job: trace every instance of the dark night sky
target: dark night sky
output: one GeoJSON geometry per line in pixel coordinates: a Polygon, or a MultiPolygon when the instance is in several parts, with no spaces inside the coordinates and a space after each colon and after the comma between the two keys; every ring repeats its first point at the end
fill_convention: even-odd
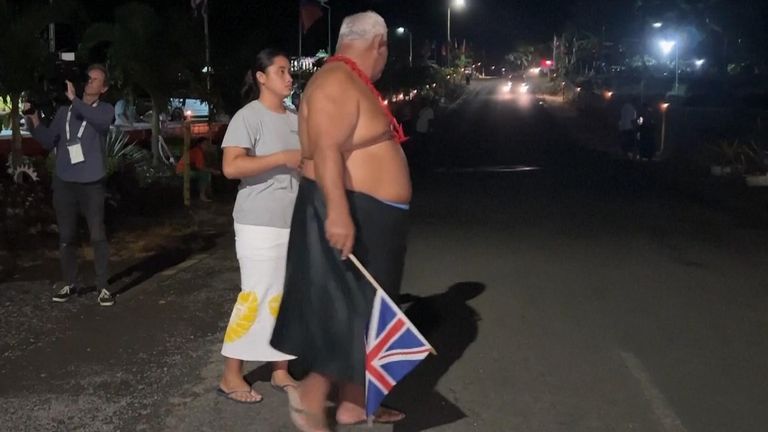
{"type": "MultiPolygon", "coordinates": [[[[460,40],[466,39],[476,54],[485,52],[487,61],[498,61],[503,55],[513,51],[519,44],[545,44],[550,42],[553,36],[574,25],[599,37],[603,33],[610,40],[640,36],[637,26],[638,17],[635,13],[636,0],[466,0],[467,8],[452,13],[452,35],[460,40]]],[[[225,68],[243,69],[254,53],[267,46],[282,48],[295,55],[298,51],[298,0],[209,0],[213,64],[220,71],[225,68]]],[[[356,12],[371,9],[382,14],[392,29],[402,25],[412,30],[415,50],[427,42],[436,41],[440,43],[446,39],[446,19],[447,5],[453,0],[328,0],[332,7],[334,40],[343,16],[356,12]]],[[[758,4],[741,8],[741,15],[734,15],[730,27],[732,32],[749,27],[765,31],[768,18],[768,2],[756,2],[749,0],[722,0],[724,10],[735,10],[735,4],[758,4]]],[[[80,0],[87,18],[83,23],[110,20],[116,7],[129,2],[126,0],[80,0]]],[[[191,16],[190,0],[142,0],[153,6],[169,20],[191,16]]],[[[323,16],[304,37],[304,53],[312,54],[327,46],[327,22],[323,16]]],[[[394,54],[407,52],[407,39],[392,35],[391,50],[394,54]]],[[[676,0],[642,0],[646,3],[676,4],[676,0]]],[[[762,38],[753,32],[751,39],[762,45],[762,38]]],[[[199,18],[195,25],[202,31],[202,23],[199,18]]],[[[25,0],[47,4],[49,0],[25,0]]],[[[730,34],[731,40],[743,37],[730,34]]]]}
{"type": "MultiPolygon", "coordinates": [[[[543,42],[550,39],[553,33],[559,30],[566,21],[571,1],[559,0],[466,0],[467,8],[452,12],[451,26],[453,38],[466,39],[475,46],[482,46],[490,52],[504,53],[509,51],[519,42],[543,42]]],[[[371,8],[381,13],[392,27],[402,26],[413,28],[415,38],[443,41],[446,37],[447,11],[448,1],[376,0],[361,2],[337,0],[338,7],[353,9],[349,4],[357,3],[359,9],[371,8]]]]}

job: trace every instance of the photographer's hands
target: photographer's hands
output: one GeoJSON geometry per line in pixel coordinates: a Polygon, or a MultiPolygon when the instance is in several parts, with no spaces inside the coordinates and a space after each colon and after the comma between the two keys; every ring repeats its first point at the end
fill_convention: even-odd
{"type": "Polygon", "coordinates": [[[75,88],[73,84],[73,83],[68,80],[65,81],[67,88],[66,95],[69,100],[71,101],[76,97],[75,88]]]}
{"type": "MultiPolygon", "coordinates": [[[[25,117],[29,119],[31,121],[33,128],[36,128],[40,123],[40,119],[39,114],[36,110],[30,114],[25,114],[25,117]]],[[[29,103],[25,102],[22,106],[22,112],[28,112],[32,109],[32,105],[29,103]]]]}

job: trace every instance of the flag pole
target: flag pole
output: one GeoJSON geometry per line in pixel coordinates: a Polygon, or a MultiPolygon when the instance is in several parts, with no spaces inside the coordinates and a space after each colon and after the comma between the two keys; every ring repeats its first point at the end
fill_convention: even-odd
{"type": "Polygon", "coordinates": [[[302,48],[302,39],[303,31],[302,26],[301,7],[299,8],[298,19],[298,26],[299,48],[298,56],[299,66],[299,73],[301,72],[301,68],[302,48]]]}
{"type": "MultiPolygon", "coordinates": [[[[389,297],[387,293],[384,290],[356,257],[353,253],[348,256],[358,269],[373,286],[385,296],[389,297]]],[[[429,346],[432,354],[437,355],[436,351],[430,344],[429,346]]],[[[424,338],[425,342],[427,340],[424,338]]]]}

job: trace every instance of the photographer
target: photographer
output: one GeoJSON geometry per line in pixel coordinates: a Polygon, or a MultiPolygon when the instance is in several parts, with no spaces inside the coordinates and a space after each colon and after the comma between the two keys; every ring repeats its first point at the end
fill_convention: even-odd
{"type": "Polygon", "coordinates": [[[66,80],[66,95],[72,105],[59,108],[50,125],[46,126],[41,123],[39,114],[26,103],[24,109],[28,124],[32,125],[31,134],[46,150],[53,150],[56,155],[55,171],[52,182],[54,207],[59,229],[61,266],[64,285],[51,299],[55,302],[65,302],[79,290],[76,286],[78,265],[76,244],[78,215],[82,212],[87,221],[94,253],[98,301],[101,306],[110,306],[114,304],[114,298],[108,290],[108,272],[109,250],[104,224],[105,178],[105,140],[115,113],[113,106],[99,99],[108,89],[107,71],[103,65],[91,65],[87,71],[88,79],[81,99],[77,97],[73,83],[66,80]]]}

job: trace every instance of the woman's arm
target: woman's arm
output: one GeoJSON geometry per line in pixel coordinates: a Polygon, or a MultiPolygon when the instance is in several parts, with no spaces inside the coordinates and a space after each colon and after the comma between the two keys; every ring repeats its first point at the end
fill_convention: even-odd
{"type": "Polygon", "coordinates": [[[263,156],[252,156],[248,155],[248,149],[239,147],[225,147],[223,151],[222,165],[222,169],[224,176],[230,179],[240,179],[246,177],[258,175],[278,167],[285,166],[290,168],[297,169],[301,160],[301,152],[298,150],[291,150],[279,152],[263,156]]]}

